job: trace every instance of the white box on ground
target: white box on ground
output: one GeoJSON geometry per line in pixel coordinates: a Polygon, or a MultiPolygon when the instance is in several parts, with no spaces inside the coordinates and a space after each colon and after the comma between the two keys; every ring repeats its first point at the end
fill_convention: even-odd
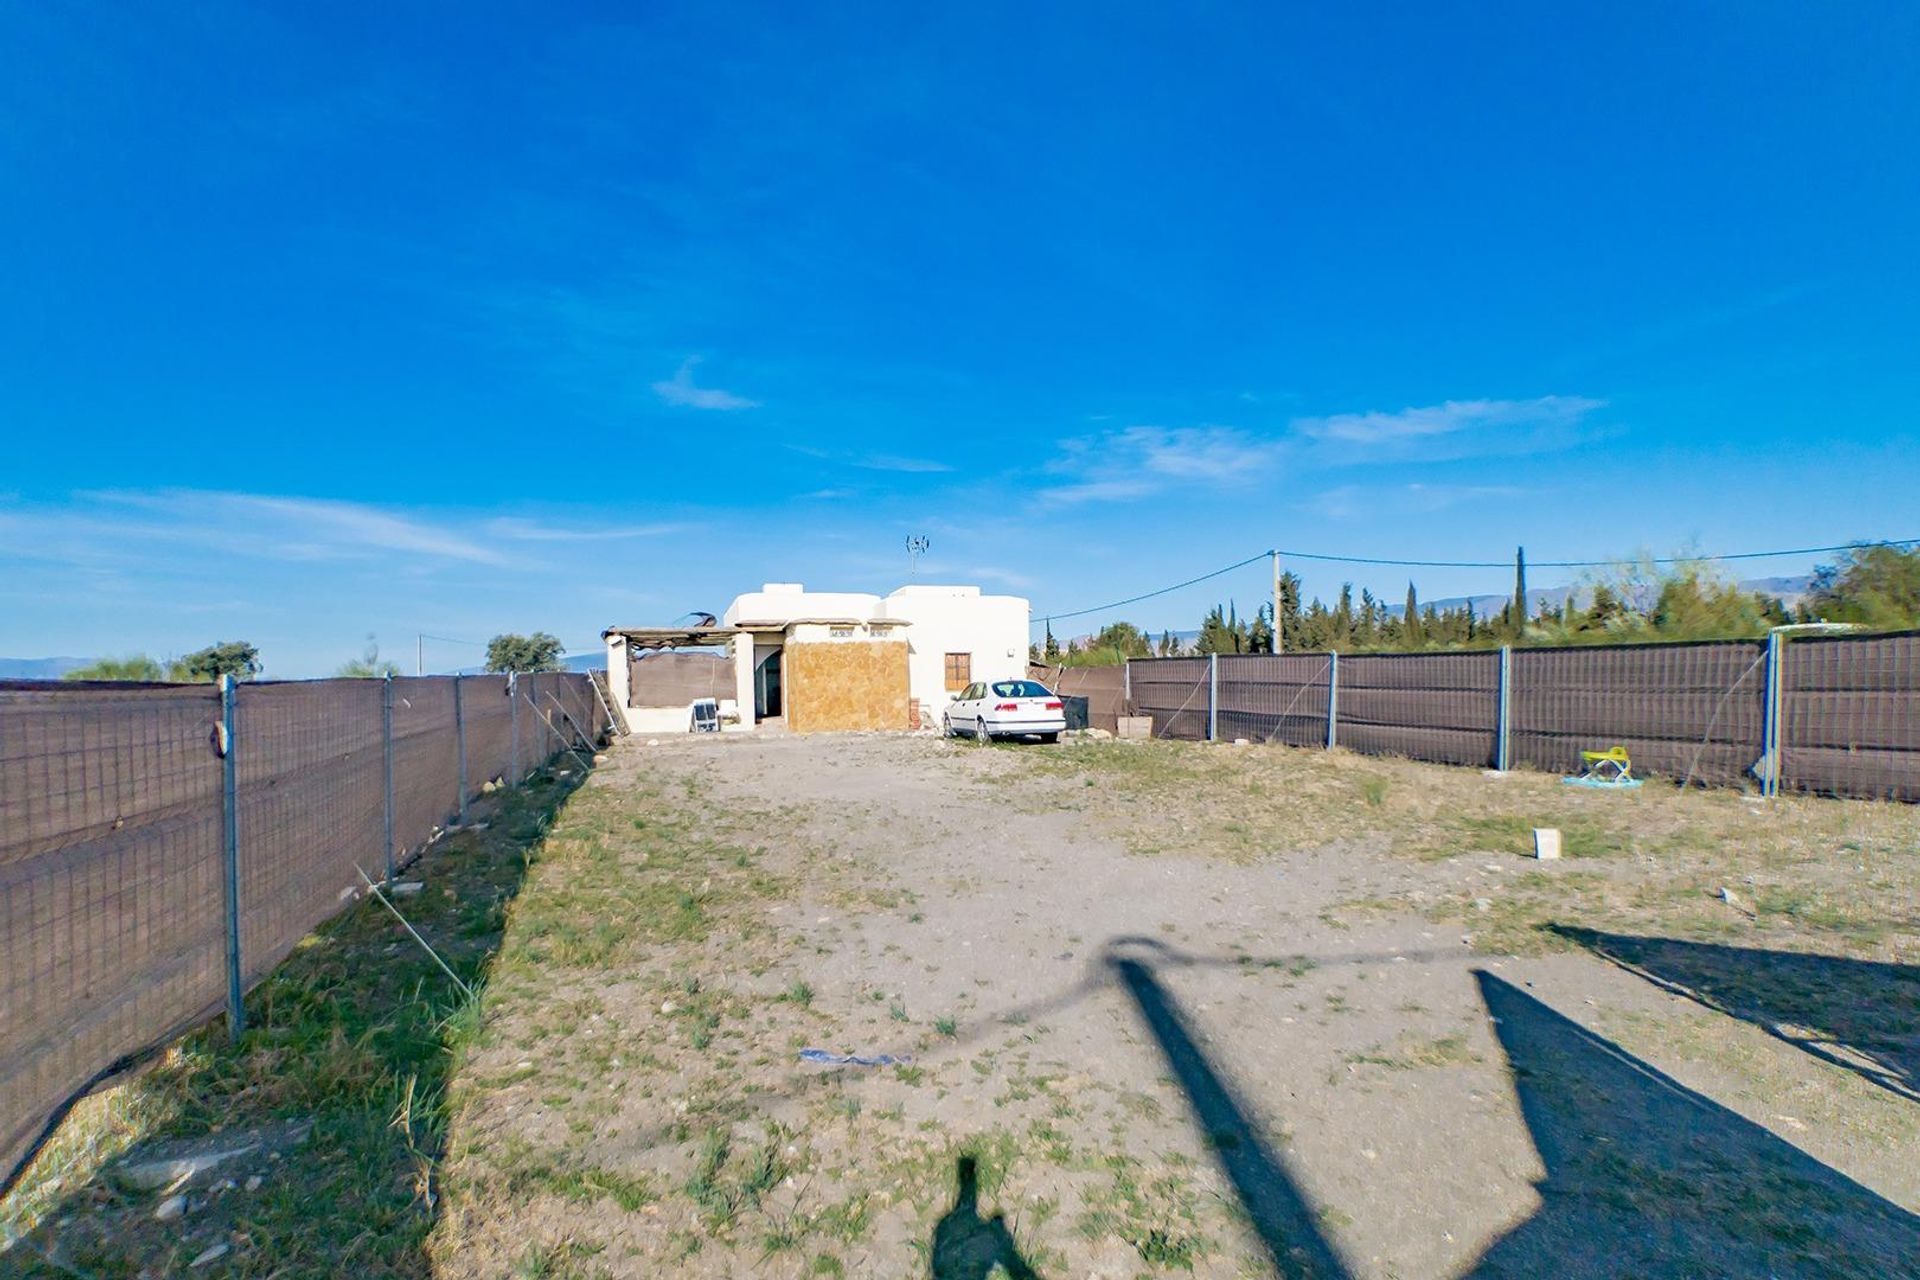
{"type": "Polygon", "coordinates": [[[1534,843],[1534,853],[1538,860],[1560,860],[1562,849],[1562,837],[1560,829],[1550,828],[1534,828],[1532,832],[1534,843]]]}

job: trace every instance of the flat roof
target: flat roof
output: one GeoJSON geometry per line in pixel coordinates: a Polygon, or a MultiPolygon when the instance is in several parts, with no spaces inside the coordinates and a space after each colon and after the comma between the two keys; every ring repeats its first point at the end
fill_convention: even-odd
{"type": "Polygon", "coordinates": [[[815,616],[801,616],[786,619],[744,620],[736,624],[736,629],[750,631],[784,630],[795,625],[866,626],[884,628],[912,625],[906,620],[887,618],[870,618],[815,616]]]}

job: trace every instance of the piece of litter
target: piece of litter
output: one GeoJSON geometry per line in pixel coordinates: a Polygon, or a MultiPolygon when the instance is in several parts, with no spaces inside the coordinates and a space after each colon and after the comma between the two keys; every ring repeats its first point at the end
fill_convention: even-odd
{"type": "Polygon", "coordinates": [[[1555,828],[1534,828],[1532,832],[1534,844],[1534,854],[1537,860],[1559,860],[1562,852],[1562,836],[1560,830],[1555,828]]]}
{"type": "Polygon", "coordinates": [[[802,1061],[825,1065],[852,1065],[869,1067],[899,1065],[905,1064],[909,1059],[888,1054],[882,1054],[870,1057],[852,1054],[838,1054],[816,1048],[803,1048],[798,1055],[802,1061]]]}

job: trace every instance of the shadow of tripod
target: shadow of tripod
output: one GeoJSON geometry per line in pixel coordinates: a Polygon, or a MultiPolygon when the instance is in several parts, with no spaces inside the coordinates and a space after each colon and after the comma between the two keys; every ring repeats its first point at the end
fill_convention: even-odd
{"type": "Polygon", "coordinates": [[[985,1219],[980,1215],[977,1161],[973,1156],[961,1156],[957,1163],[957,1186],[955,1202],[934,1228],[931,1251],[931,1274],[934,1280],[985,1280],[998,1265],[1011,1280],[1038,1280],[1037,1275],[1020,1253],[1001,1213],[985,1219]]]}

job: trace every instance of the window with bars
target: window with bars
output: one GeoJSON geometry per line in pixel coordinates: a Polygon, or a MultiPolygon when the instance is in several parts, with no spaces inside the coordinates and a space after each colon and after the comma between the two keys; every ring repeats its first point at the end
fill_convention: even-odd
{"type": "Polygon", "coordinates": [[[945,653],[945,687],[948,692],[955,693],[965,689],[971,682],[971,653],[945,653]]]}

